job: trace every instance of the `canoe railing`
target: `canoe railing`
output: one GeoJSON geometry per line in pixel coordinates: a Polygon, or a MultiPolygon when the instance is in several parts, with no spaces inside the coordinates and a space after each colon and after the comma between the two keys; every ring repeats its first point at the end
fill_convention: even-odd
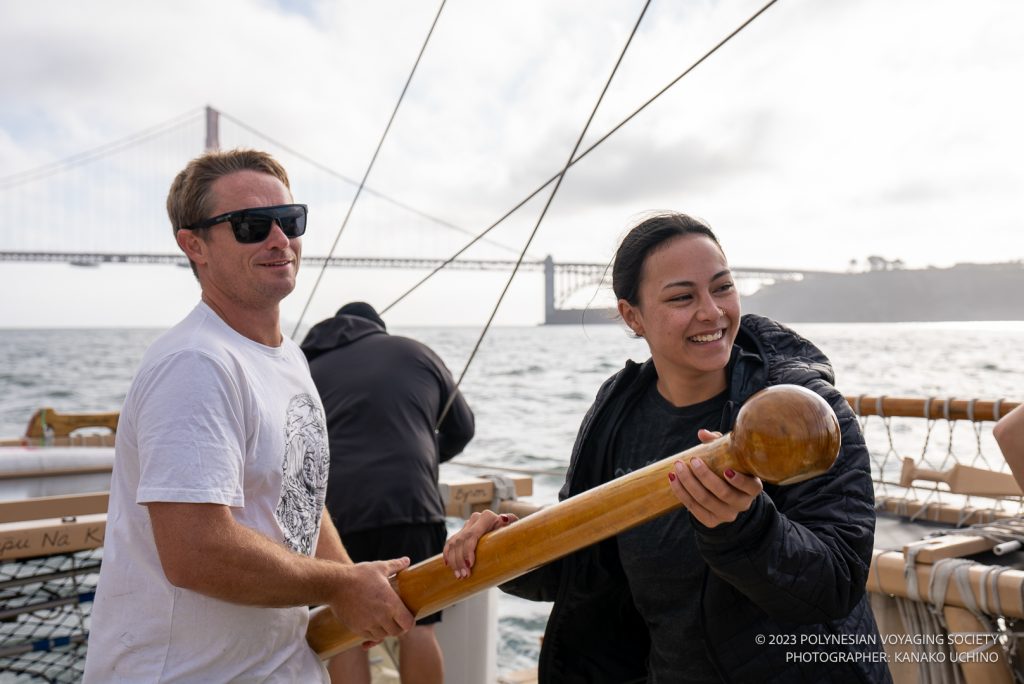
{"type": "MultiPolygon", "coordinates": [[[[43,681],[80,682],[83,675],[88,620],[101,564],[108,498],[108,492],[90,492],[5,501],[0,501],[0,672],[39,678],[43,681]]],[[[514,511],[523,516],[532,508],[521,498],[533,496],[532,478],[522,475],[489,475],[481,477],[447,478],[442,487],[447,514],[456,517],[486,508],[514,511]]],[[[4,471],[0,462],[0,477],[8,481],[37,478],[82,477],[74,469],[4,471]]],[[[94,473],[95,467],[79,469],[94,473]]]]}
{"type": "Polygon", "coordinates": [[[54,446],[113,447],[120,412],[60,413],[49,406],[36,410],[30,419],[24,435],[19,438],[0,440],[0,446],[54,446]]]}
{"type": "Polygon", "coordinates": [[[1018,654],[1018,634],[1024,625],[1024,554],[1020,551],[1024,536],[1024,498],[990,432],[994,422],[1018,405],[1014,401],[860,396],[847,399],[860,418],[871,458],[879,520],[867,586],[891,672],[896,682],[948,682],[968,684],[1008,684],[1024,681],[1024,670],[1018,654]]]}
{"type": "Polygon", "coordinates": [[[860,395],[846,398],[859,417],[871,458],[877,505],[880,511],[907,517],[959,526],[1024,514],[1022,494],[991,435],[993,422],[1017,406],[1017,402],[993,400],[919,398],[860,395]]]}

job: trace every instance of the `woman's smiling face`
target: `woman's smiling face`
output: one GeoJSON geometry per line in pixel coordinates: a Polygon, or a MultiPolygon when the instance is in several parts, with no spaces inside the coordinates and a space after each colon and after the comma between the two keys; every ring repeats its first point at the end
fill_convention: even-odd
{"type": "Polygon", "coordinates": [[[625,322],[648,342],[659,377],[688,383],[709,381],[711,374],[724,376],[738,330],[741,314],[739,296],[724,253],[713,240],[704,235],[692,234],[670,239],[649,252],[644,261],[635,307],[620,298],[619,308],[625,322]]]}

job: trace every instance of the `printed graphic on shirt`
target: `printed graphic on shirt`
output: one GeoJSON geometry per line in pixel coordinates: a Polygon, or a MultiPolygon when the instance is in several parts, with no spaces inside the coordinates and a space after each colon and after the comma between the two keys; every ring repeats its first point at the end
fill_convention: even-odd
{"type": "Polygon", "coordinates": [[[662,458],[651,458],[638,465],[633,465],[625,467],[616,467],[613,474],[613,478],[618,478],[624,476],[654,463],[662,458]]]}
{"type": "Polygon", "coordinates": [[[329,452],[327,444],[324,418],[320,407],[309,394],[300,394],[293,397],[289,403],[286,417],[285,452],[283,458],[283,470],[282,493],[276,512],[277,519],[284,531],[285,541],[296,552],[313,555],[313,541],[317,533],[325,496],[329,464],[329,452]]]}

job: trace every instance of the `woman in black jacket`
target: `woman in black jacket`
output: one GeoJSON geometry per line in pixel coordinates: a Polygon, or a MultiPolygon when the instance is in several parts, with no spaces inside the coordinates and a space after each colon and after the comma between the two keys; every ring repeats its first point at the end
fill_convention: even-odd
{"type": "MultiPolygon", "coordinates": [[[[754,315],[741,316],[739,298],[727,261],[715,235],[705,224],[684,214],[655,215],[632,229],[617,250],[612,283],[623,320],[650,348],[651,358],[641,365],[632,362],[604,383],[580,427],[560,499],[567,498],[731,430],[739,406],[761,388],[782,383],[799,384],[821,395],[835,409],[842,431],[842,448],[835,464],[824,476],[789,486],[764,485],[758,478],[728,469],[721,478],[698,461],[677,464],[667,483],[684,508],[577,552],[504,585],[501,589],[532,600],[554,601],[540,657],[540,682],[869,682],[891,682],[877,628],[866,599],[865,586],[872,550],[875,517],[868,456],[856,417],[834,386],[830,362],[814,345],[778,323],[754,315]]],[[[486,512],[475,516],[446,544],[445,559],[458,577],[469,576],[478,537],[515,519],[486,512]]]]}

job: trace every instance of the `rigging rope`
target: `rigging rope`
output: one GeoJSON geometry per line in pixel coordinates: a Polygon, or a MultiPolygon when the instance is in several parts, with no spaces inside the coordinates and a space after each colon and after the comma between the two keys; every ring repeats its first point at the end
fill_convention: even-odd
{"type": "Polygon", "coordinates": [[[426,36],[385,128],[352,200],[345,216],[315,281],[314,285],[291,334],[292,339],[296,336],[324,274],[330,260],[345,229],[385,140],[396,117],[399,109],[432,35],[445,5],[446,0],[441,0],[437,13],[426,36]]]}
{"type": "Polygon", "coordinates": [[[542,210],[496,303],[456,383],[455,391],[451,392],[438,420],[437,427],[443,422],[457,394],[458,390],[488,331],[512,282],[516,275],[530,245],[535,237],[544,218],[559,189],[567,171],[572,164],[575,156],[618,70],[652,0],[646,0],[630,34],[618,57],[584,126],[562,170],[557,176],[557,181],[542,210]]]}
{"type": "Polygon", "coordinates": [[[676,77],[620,122],[602,136],[570,162],[566,168],[552,176],[509,210],[502,216],[441,264],[403,293],[380,312],[382,315],[399,303],[452,262],[556,180],[569,168],[579,162],[641,112],[748,26],[769,8],[779,0],[770,0],[767,3],[676,77]]]}
{"type": "MultiPolygon", "coordinates": [[[[218,112],[221,117],[289,154],[319,170],[350,185],[358,187],[359,182],[264,133],[230,115],[223,112],[218,112]]],[[[376,197],[399,208],[414,214],[442,226],[466,235],[476,235],[472,231],[426,212],[385,194],[368,186],[363,186],[363,192],[376,197]]],[[[517,249],[489,239],[488,243],[509,252],[518,253],[517,249]]]]}

